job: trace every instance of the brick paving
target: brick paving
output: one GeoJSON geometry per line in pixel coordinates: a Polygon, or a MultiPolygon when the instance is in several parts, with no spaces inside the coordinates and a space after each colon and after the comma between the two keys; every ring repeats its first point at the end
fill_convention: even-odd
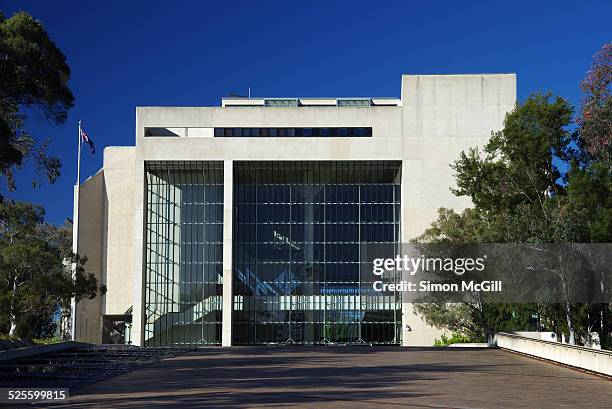
{"type": "Polygon", "coordinates": [[[205,348],[160,362],[83,388],[63,408],[170,408],[217,407],[240,408],[254,407],[363,408],[381,407],[446,408],[555,408],[562,407],[612,408],[612,381],[586,373],[500,350],[488,349],[369,347],[235,347],[230,349],[205,348]]]}

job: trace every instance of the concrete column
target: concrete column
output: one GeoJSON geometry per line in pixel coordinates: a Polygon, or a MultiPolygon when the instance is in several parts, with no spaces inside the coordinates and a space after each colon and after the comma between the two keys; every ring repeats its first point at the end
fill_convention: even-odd
{"type": "Polygon", "coordinates": [[[232,247],[233,245],[233,160],[224,160],[224,176],[223,180],[224,186],[223,230],[223,298],[222,321],[222,346],[232,346],[232,327],[233,293],[232,247]]]}
{"type": "MultiPolygon", "coordinates": [[[[400,198],[401,202],[400,207],[400,242],[402,246],[400,246],[400,253],[403,249],[403,244],[409,241],[408,225],[410,222],[410,215],[408,209],[409,192],[408,179],[408,165],[406,160],[402,160],[401,171],[401,181],[400,198]]],[[[402,301],[402,346],[406,346],[410,345],[411,325],[411,320],[414,316],[412,303],[402,301]]]]}
{"type": "Polygon", "coordinates": [[[138,159],[135,164],[134,183],[134,204],[133,257],[133,298],[132,327],[131,332],[132,344],[141,346],[144,344],[145,304],[145,300],[144,293],[145,289],[144,274],[144,247],[145,243],[144,239],[145,231],[144,219],[145,215],[145,178],[144,161],[138,159]]]}

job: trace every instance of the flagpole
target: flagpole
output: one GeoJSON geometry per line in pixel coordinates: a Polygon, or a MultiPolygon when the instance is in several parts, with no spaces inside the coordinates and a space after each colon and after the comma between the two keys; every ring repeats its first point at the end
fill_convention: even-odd
{"type": "MultiPolygon", "coordinates": [[[[74,191],[74,204],[73,227],[73,238],[72,247],[73,253],[78,254],[78,243],[79,221],[80,188],[80,173],[81,151],[81,142],[82,138],[81,133],[81,122],[79,119],[78,126],[77,160],[77,174],[76,183],[74,191]]],[[[71,320],[70,324],[71,340],[75,342],[76,336],[76,301],[75,297],[71,297],[71,320]]],[[[77,264],[73,262],[72,271],[72,276],[73,282],[76,278],[76,274],[77,264]]]]}
{"type": "Polygon", "coordinates": [[[77,186],[80,186],[80,172],[81,152],[81,139],[82,141],[81,132],[81,122],[79,119],[78,126],[78,145],[77,166],[77,180],[76,182],[77,186]]]}

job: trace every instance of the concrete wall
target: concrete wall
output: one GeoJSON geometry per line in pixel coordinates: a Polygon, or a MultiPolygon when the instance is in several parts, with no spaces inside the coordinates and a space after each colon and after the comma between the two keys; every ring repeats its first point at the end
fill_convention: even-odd
{"type": "Polygon", "coordinates": [[[405,205],[407,220],[404,239],[412,238],[421,234],[437,216],[437,208],[444,207],[462,210],[472,205],[467,197],[455,197],[448,188],[455,184],[453,174],[449,165],[459,157],[460,152],[469,148],[486,144],[492,132],[502,130],[505,114],[513,109],[516,99],[516,76],[512,74],[497,74],[491,75],[407,75],[402,77],[402,158],[407,169],[403,181],[406,185],[405,205]]]}
{"type": "Polygon", "coordinates": [[[133,303],[133,281],[131,277],[133,269],[133,228],[134,206],[134,147],[109,147],[104,150],[104,204],[104,235],[103,246],[104,250],[103,261],[103,278],[108,291],[103,298],[102,310],[104,314],[123,314],[133,303]]]}
{"type": "MultiPolygon", "coordinates": [[[[86,256],[88,260],[85,266],[86,272],[95,274],[99,283],[103,283],[103,261],[103,251],[104,209],[104,172],[100,171],[80,185],[80,193],[79,218],[78,253],[82,256],[86,256]]],[[[101,297],[97,297],[92,300],[84,299],[76,305],[75,337],[76,341],[97,343],[101,341],[102,318],[101,313],[101,297]]]]}
{"type": "Polygon", "coordinates": [[[522,337],[540,340],[553,342],[557,342],[557,337],[556,333],[552,332],[527,331],[517,331],[512,333],[522,337]]]}
{"type": "Polygon", "coordinates": [[[470,206],[469,199],[456,197],[448,191],[454,180],[449,164],[456,160],[460,152],[470,147],[484,145],[493,132],[502,129],[505,114],[513,108],[516,100],[516,76],[512,74],[486,74],[480,75],[406,75],[402,77],[401,106],[374,106],[365,108],[323,107],[272,108],[268,107],[137,107],[136,154],[138,160],[402,160],[406,170],[403,181],[407,184],[405,209],[409,222],[405,226],[405,238],[412,238],[422,233],[436,217],[438,207],[448,207],[461,210],[470,206]],[[372,126],[373,138],[218,138],[160,137],[144,137],[144,127],[180,127],[297,127],[372,126]]]}
{"type": "MultiPolygon", "coordinates": [[[[402,131],[401,146],[402,160],[402,242],[407,242],[423,233],[437,217],[438,208],[445,207],[461,211],[471,206],[470,198],[453,196],[449,188],[455,186],[452,170],[449,165],[458,158],[461,152],[471,147],[485,145],[492,133],[502,129],[504,116],[514,107],[516,96],[516,76],[512,74],[494,75],[408,75],[402,77],[402,131]]],[[[413,304],[405,303],[403,307],[403,345],[432,346],[435,338],[440,338],[444,331],[426,324],[422,317],[415,314],[413,304]]]]}
{"type": "Polygon", "coordinates": [[[86,271],[95,273],[99,283],[107,286],[107,294],[92,300],[82,300],[77,306],[76,341],[98,343],[102,341],[102,314],[123,314],[133,303],[132,273],[133,269],[133,241],[134,191],[134,147],[113,147],[104,149],[104,170],[99,172],[81,184],[78,247],[79,254],[87,256],[86,271]]]}
{"type": "Polygon", "coordinates": [[[600,373],[605,375],[612,376],[612,352],[546,341],[524,337],[513,334],[501,333],[496,333],[491,341],[492,345],[512,351],[522,353],[568,365],[578,368],[600,373]]]}

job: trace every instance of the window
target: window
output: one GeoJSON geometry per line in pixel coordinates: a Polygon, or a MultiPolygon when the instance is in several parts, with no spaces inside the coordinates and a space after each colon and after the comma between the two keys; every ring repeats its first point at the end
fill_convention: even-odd
{"type": "Polygon", "coordinates": [[[145,303],[146,315],[144,324],[145,346],[159,346],[209,344],[221,344],[221,335],[223,295],[222,275],[223,217],[223,162],[145,162],[146,187],[145,256],[145,303]]]}
{"type": "Polygon", "coordinates": [[[327,127],[313,128],[309,127],[301,128],[214,128],[214,136],[217,137],[372,137],[372,127],[327,127]]]}
{"type": "Polygon", "coordinates": [[[248,345],[287,342],[309,344],[336,342],[370,342],[380,344],[397,344],[401,342],[401,294],[397,292],[388,295],[370,293],[373,278],[360,256],[360,244],[370,243],[394,245],[399,241],[399,217],[400,201],[399,194],[401,163],[394,161],[311,161],[286,162],[236,161],[234,165],[234,201],[237,211],[233,220],[233,291],[235,300],[233,314],[233,344],[248,345]]]}
{"type": "Polygon", "coordinates": [[[296,99],[266,99],[265,102],[265,106],[268,107],[297,107],[298,105],[298,100],[296,99]]]}
{"type": "Polygon", "coordinates": [[[367,107],[371,106],[371,100],[369,99],[338,99],[336,104],[340,107],[367,107]]]}
{"type": "Polygon", "coordinates": [[[184,128],[172,128],[150,127],[145,127],[144,137],[173,137],[184,136],[184,128]]]}

